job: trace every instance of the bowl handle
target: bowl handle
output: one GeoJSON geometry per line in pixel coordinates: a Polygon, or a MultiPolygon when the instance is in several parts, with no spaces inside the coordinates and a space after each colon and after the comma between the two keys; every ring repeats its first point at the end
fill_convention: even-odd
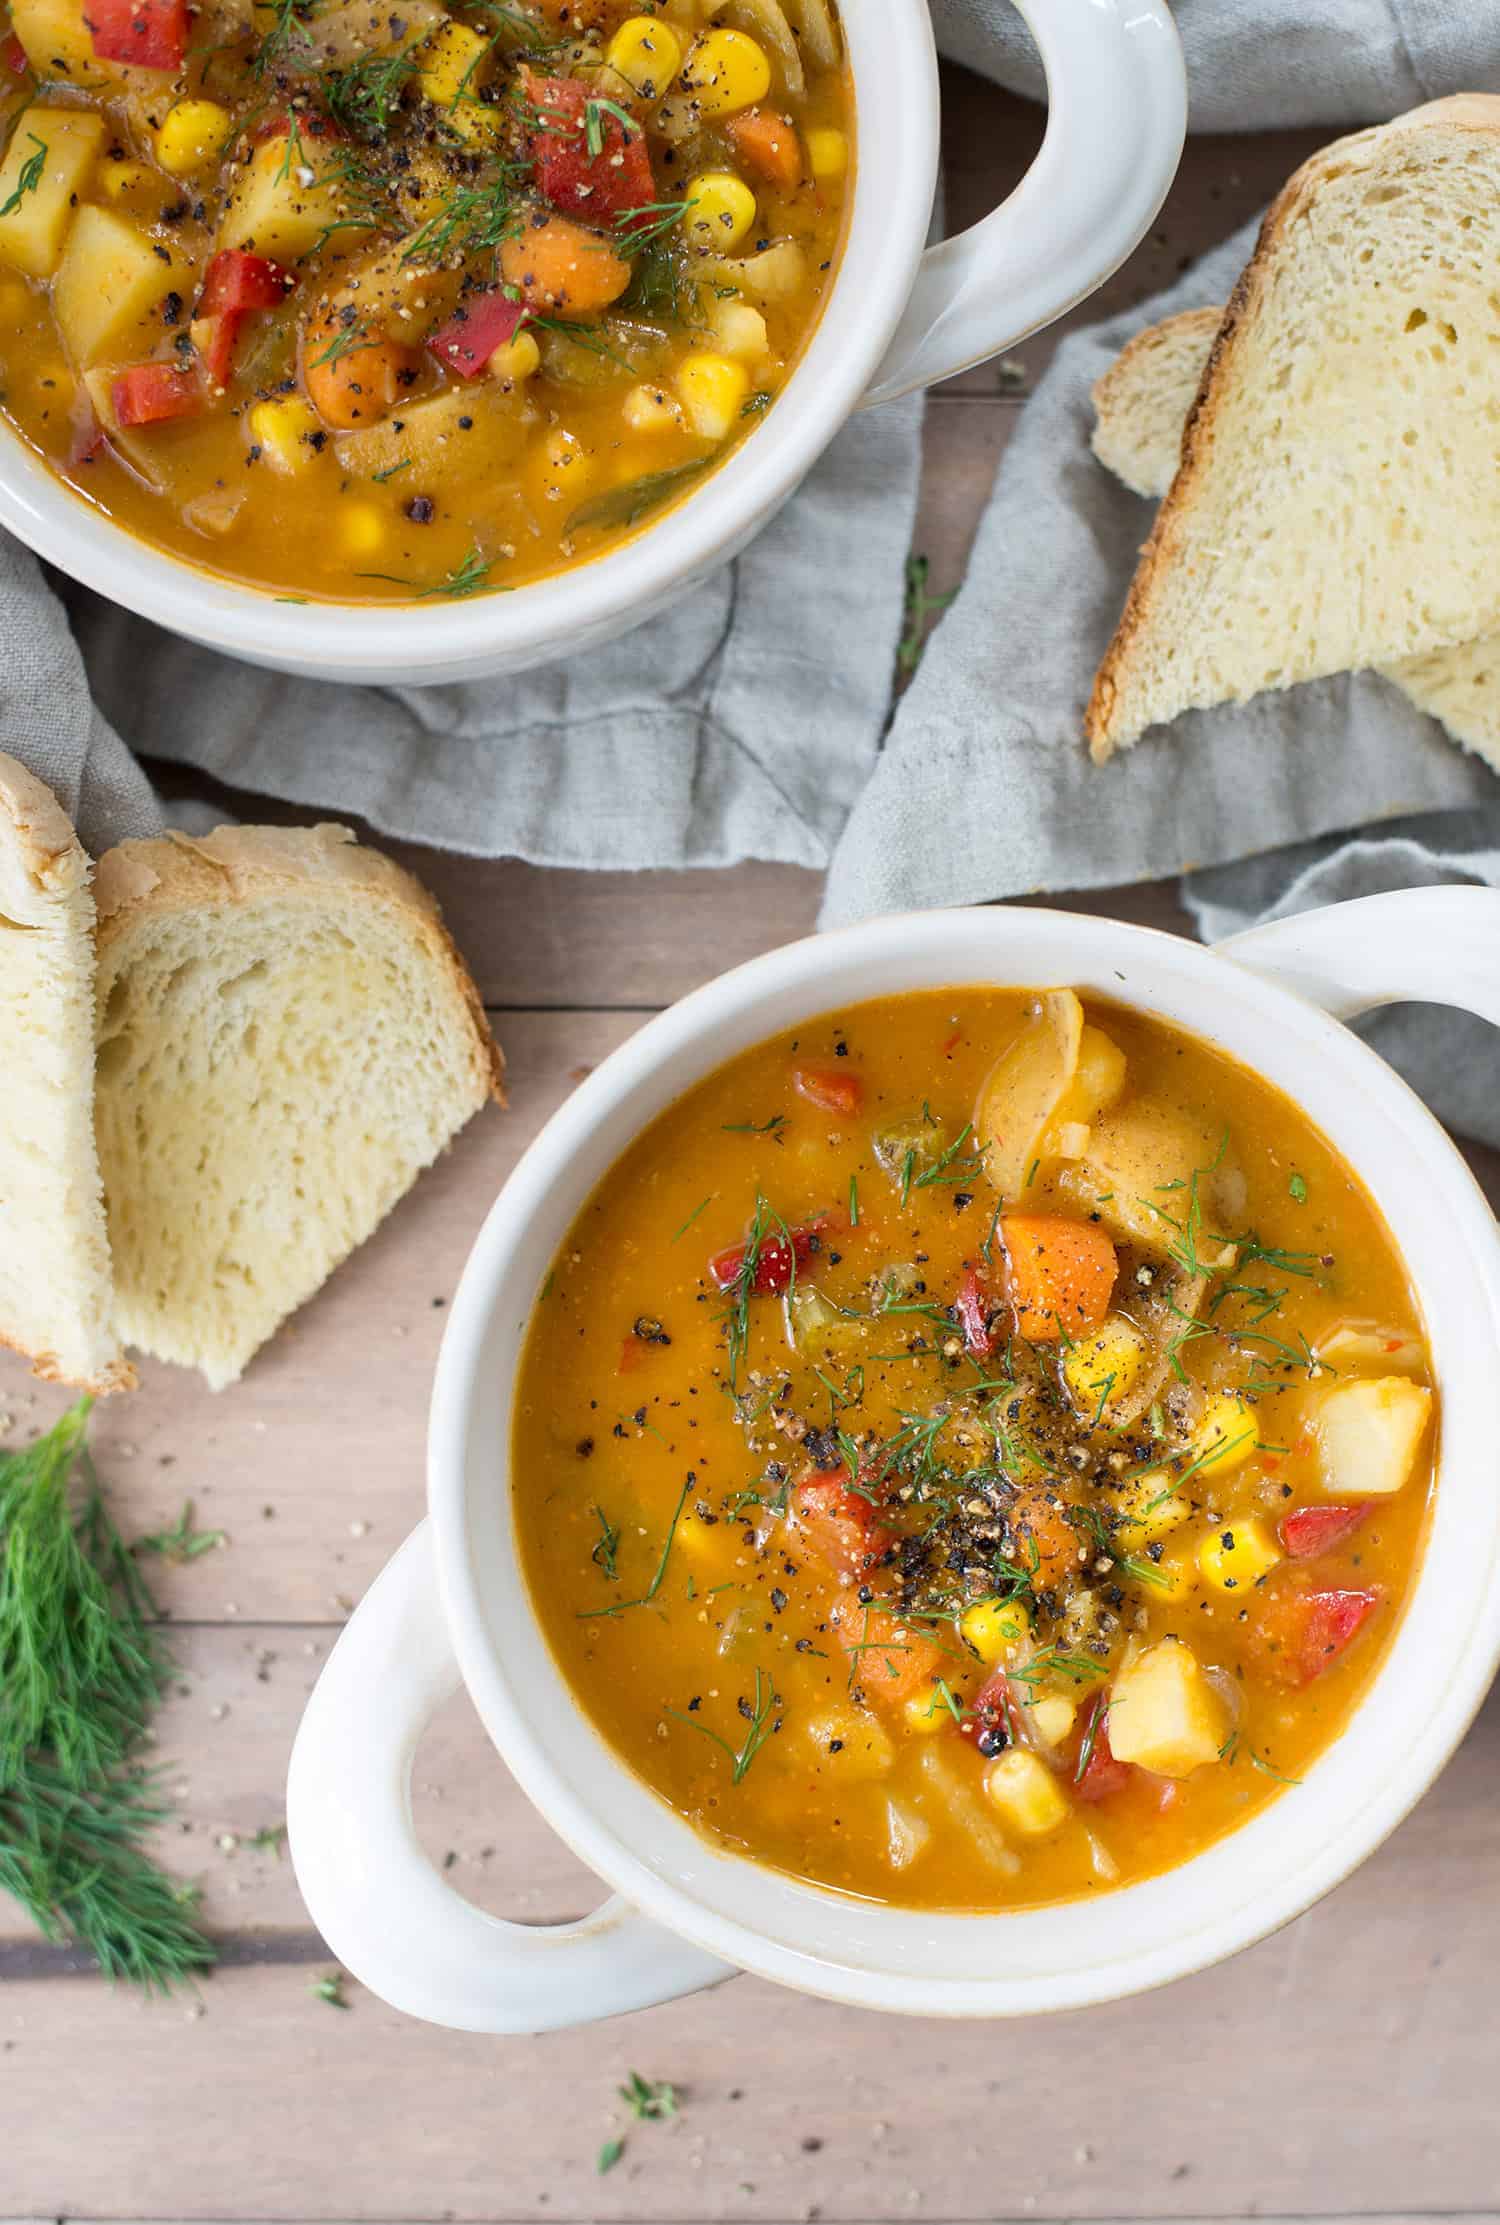
{"type": "Polygon", "coordinates": [[[1134,249],[1166,197],[1180,158],[1186,129],[1187,87],[1180,43],[1165,0],[1015,0],[1040,49],[1048,86],[1048,118],[1042,146],[1024,178],[1002,206],[969,230],[926,251],[896,334],[861,406],[884,402],[962,371],[1046,325],[1090,294],[1134,249]]]}
{"type": "Polygon", "coordinates": [[[736,1973],[615,1897],[578,1922],[533,1926],[504,1921],[479,1910],[445,1883],[419,1845],[411,1812],[411,1774],[418,1743],[434,1712],[461,1684],[439,1592],[429,1527],[424,1521],[382,1572],[338,1639],[309,1701],[291,1756],[287,1800],[288,1844],[307,1908],[334,1957],[382,1998],[409,2014],[456,2030],[526,2035],[577,2025],[677,1998],[736,1973]]]}
{"type": "Polygon", "coordinates": [[[1215,946],[1222,954],[1325,1008],[1342,1021],[1384,1005],[1411,1000],[1457,1006],[1500,1026],[1500,891],[1469,885],[1448,885],[1395,891],[1340,902],[1243,931],[1215,946]]]}

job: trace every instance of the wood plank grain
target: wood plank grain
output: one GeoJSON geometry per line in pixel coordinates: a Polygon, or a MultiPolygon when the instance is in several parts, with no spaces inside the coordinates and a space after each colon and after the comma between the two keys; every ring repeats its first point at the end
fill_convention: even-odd
{"type": "MultiPolygon", "coordinates": [[[[0,2209],[98,2217],[760,2220],[942,2218],[1172,2219],[1483,2210],[1495,2201],[1488,2127],[1500,2065],[1500,1948],[1489,1891],[1500,1849],[1500,1701],[1492,1701],[1444,1779],[1382,1851],[1316,1911],[1232,1963],[1130,2003],[1007,2027],[946,2025],[839,2009],[749,1981],[607,2026],[524,2041],[483,2040],[416,2026],[351,1986],[344,2016],[308,1992],[321,1966],[298,1934],[268,1937],[266,1961],[223,1971],[203,1989],[200,2016],[180,2003],[149,2007],[86,1982],[13,1976],[0,1995],[7,2135],[0,2147],[0,2209]],[[626,2161],[603,2181],[594,2168],[617,2083],[629,2068],[683,2087],[679,2122],[630,2128],[626,2161]]],[[[461,1724],[418,1758],[429,1845],[500,1850],[452,1872],[493,1906],[569,1914],[593,1894],[555,1871],[515,1795],[461,1724]]],[[[198,1835],[255,1814],[230,1787],[260,1780],[268,1801],[303,1666],[251,1687],[244,1710],[192,1739],[198,1835]],[[208,1783],[222,1745],[221,1795],[208,1783]]],[[[204,1679],[241,1677],[233,1651],[204,1679]]],[[[211,1907],[231,1905],[211,1877],[211,1907]]]]}

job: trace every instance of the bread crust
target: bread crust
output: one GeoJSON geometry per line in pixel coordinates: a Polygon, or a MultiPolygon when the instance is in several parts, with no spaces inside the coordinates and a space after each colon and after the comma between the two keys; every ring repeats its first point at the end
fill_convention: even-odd
{"type": "Polygon", "coordinates": [[[1160,583],[1181,552],[1184,517],[1190,513],[1212,454],[1220,403],[1233,378],[1242,334],[1263,303],[1275,262],[1290,227],[1312,201],[1323,181],[1369,147],[1416,129],[1438,125],[1458,131],[1500,134],[1500,95],[1464,93],[1427,103],[1388,123],[1344,137],[1310,157],[1291,178],[1268,210],[1251,257],[1233,290],[1214,339],[1184,432],[1180,466],[1143,547],[1117,628],[1097,672],[1083,722],[1093,762],[1103,765],[1123,743],[1116,726],[1121,674],[1131,658],[1160,583]]]}
{"type": "Polygon", "coordinates": [[[223,826],[200,838],[174,833],[122,842],[99,859],[95,886],[100,960],[126,934],[149,917],[207,906],[244,904],[272,894],[284,901],[321,904],[334,892],[344,900],[393,906],[403,912],[461,996],[469,1018],[479,1094],[505,1104],[503,1055],[490,1030],[480,994],[431,894],[409,873],[381,853],[360,844],[350,828],[330,821],[306,828],[223,826]]]}

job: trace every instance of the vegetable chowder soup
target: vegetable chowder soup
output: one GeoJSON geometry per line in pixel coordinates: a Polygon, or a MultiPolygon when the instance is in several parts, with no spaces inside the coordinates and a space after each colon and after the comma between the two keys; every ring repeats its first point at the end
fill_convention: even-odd
{"type": "Polygon", "coordinates": [[[660,1117],[621,1160],[579,1217],[539,1298],[519,1380],[513,1453],[521,1553],[546,1634],[584,1710],[630,1767],[712,1840],[798,1877],[884,1902],[960,1911],[1037,1904],[1136,1880],[1180,1862],[1295,1786],[1367,1690],[1416,1574],[1431,1486],[1435,1405],[1420,1320],[1388,1231],[1347,1166],[1287,1098],[1204,1044],[1133,1012],[1075,996],[966,989],[874,1001],[808,1024],[725,1065],[660,1117]]]}
{"type": "Polygon", "coordinates": [[[829,0],[286,0],[0,0],[0,410],[80,493],[138,535],[208,569],[297,598],[407,601],[517,586],[600,552],[691,490],[770,410],[817,318],[839,247],[852,160],[852,96],[829,0]]]}

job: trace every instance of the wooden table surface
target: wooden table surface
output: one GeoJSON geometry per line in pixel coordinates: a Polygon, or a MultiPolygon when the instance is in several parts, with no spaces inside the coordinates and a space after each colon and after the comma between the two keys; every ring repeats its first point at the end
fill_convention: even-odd
{"type": "MultiPolygon", "coordinates": [[[[510,1063],[511,1109],[488,1112],[231,1393],[214,1398],[177,1370],[148,1365],[139,1394],[98,1409],[96,1452],[127,1535],[162,1528],[189,1497],[229,1544],[162,1578],[184,1676],[161,1722],[161,1749],[180,1808],[166,1858],[201,1886],[223,1965],[197,1998],[150,2006],[108,1988],[0,1905],[0,2214],[138,2219],[1101,2219],[1500,2214],[1500,2162],[1491,2140],[1500,2089],[1500,1927],[1496,1923],[1500,1709],[1491,1704],[1436,1790],[1364,1870],[1310,1915],[1231,1964],[1134,2003],[1011,2026],[897,2022],[780,1992],[754,1980],[593,2030],[508,2042],[445,2033],[402,2019],[351,1983],[344,2014],[309,1990],[330,1968],[281,1855],[249,1843],[283,1819],[285,1762],[301,1706],[343,1618],[421,1514],[425,1406],[445,1307],[480,1217],[525,1144],[580,1077],[652,1011],[726,966],[811,928],[819,888],[794,869],[597,877],[412,853],[472,962],[510,1063]],[[630,2127],[624,2160],[602,2179],[595,2158],[618,2121],[613,2092],[629,2069],[680,2087],[678,2120],[630,2127]]],[[[426,1844],[481,1904],[524,1919],[574,1917],[600,1896],[515,1790],[464,1704],[453,1705],[418,1757],[417,1804],[426,1844]]],[[[933,395],[919,546],[938,590],[957,584],[992,469],[1055,334],[933,395]]],[[[1321,134],[1194,140],[1160,226],[1085,316],[1143,298],[1258,207],[1321,134]]],[[[1023,167],[1039,131],[1034,112],[950,71],[948,206],[954,223],[980,213],[1023,167]]],[[[0,1416],[19,1440],[61,1405],[9,1361],[0,1366],[0,1416]]],[[[1182,926],[1170,891],[1096,893],[1087,907],[1182,926]]]]}

